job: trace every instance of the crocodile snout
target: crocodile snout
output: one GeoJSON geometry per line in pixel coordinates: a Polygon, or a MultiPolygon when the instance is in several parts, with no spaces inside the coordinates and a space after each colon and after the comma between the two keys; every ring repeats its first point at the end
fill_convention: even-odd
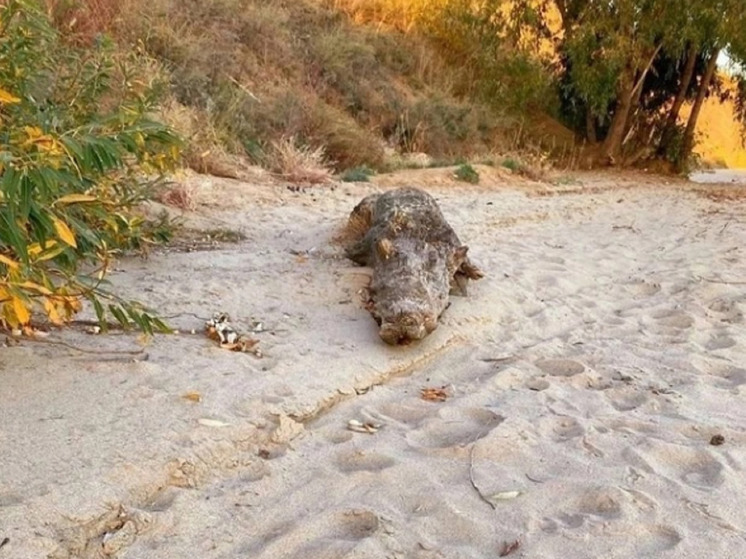
{"type": "Polygon", "coordinates": [[[393,345],[406,345],[412,342],[422,339],[434,330],[437,325],[437,320],[422,313],[403,313],[390,320],[383,320],[379,332],[380,337],[388,344],[393,345]]]}

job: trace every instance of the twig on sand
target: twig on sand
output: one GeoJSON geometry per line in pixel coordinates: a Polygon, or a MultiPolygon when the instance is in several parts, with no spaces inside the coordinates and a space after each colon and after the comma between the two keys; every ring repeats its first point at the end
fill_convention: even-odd
{"type": "Polygon", "coordinates": [[[733,281],[721,280],[712,278],[708,278],[696,275],[695,277],[702,281],[713,283],[723,284],[730,285],[746,285],[746,281],[733,281]]]}
{"type": "Polygon", "coordinates": [[[6,545],[10,542],[10,538],[8,537],[4,537],[0,542],[0,549],[6,545]]]}
{"type": "Polygon", "coordinates": [[[473,458],[476,444],[479,439],[476,439],[472,444],[470,451],[470,461],[469,476],[470,482],[472,486],[478,495],[480,499],[486,503],[494,510],[496,510],[496,505],[488,499],[485,496],[478,487],[475,482],[474,477],[474,462],[473,458]]]}
{"type": "Polygon", "coordinates": [[[514,357],[513,355],[508,355],[506,356],[494,357],[490,357],[480,358],[480,361],[488,363],[496,363],[509,361],[515,358],[514,357]]]}
{"type": "Polygon", "coordinates": [[[101,350],[79,347],[62,341],[41,339],[28,337],[29,338],[23,338],[23,341],[28,341],[52,345],[56,345],[64,347],[83,353],[99,355],[139,355],[145,352],[144,348],[137,350],[101,350]]]}

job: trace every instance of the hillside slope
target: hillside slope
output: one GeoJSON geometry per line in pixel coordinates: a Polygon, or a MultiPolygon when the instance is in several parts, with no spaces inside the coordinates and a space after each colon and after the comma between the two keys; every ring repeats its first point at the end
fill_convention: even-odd
{"type": "MultiPolygon", "coordinates": [[[[451,160],[526,147],[554,150],[564,166],[580,160],[571,144],[574,135],[546,116],[556,116],[556,95],[546,66],[472,25],[472,20],[452,8],[462,3],[445,0],[294,0],[126,0],[81,0],[77,3],[46,0],[61,30],[76,41],[93,41],[100,31],[110,31],[121,45],[151,57],[153,79],[164,79],[168,93],[163,116],[190,140],[187,163],[197,170],[221,174],[222,163],[231,155],[247,156],[252,162],[275,168],[279,143],[324,150],[325,162],[338,170],[364,165],[380,169],[391,165],[389,154],[425,152],[437,160],[451,160]]],[[[729,108],[709,99],[698,127],[703,142],[698,151],[707,161],[746,166],[746,152],[740,144],[738,128],[729,108]]]]}

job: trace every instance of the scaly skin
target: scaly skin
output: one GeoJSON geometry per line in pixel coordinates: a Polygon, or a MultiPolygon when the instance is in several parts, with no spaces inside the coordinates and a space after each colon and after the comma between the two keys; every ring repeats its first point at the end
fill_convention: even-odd
{"type": "Polygon", "coordinates": [[[374,268],[369,292],[371,300],[368,307],[379,325],[381,338],[388,344],[406,344],[423,338],[435,329],[439,318],[448,305],[451,291],[459,291],[465,296],[468,279],[480,279],[484,274],[467,259],[468,247],[461,244],[456,234],[446,221],[435,200],[424,191],[413,188],[404,188],[380,194],[373,194],[363,199],[351,213],[348,228],[359,233],[359,238],[347,246],[346,251],[348,257],[357,263],[374,268]]]}

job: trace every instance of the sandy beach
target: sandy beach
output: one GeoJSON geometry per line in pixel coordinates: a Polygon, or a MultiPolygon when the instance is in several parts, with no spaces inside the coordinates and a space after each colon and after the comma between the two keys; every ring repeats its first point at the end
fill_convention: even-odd
{"type": "Polygon", "coordinates": [[[325,185],[294,193],[258,173],[249,183],[202,176],[186,177],[198,209],[183,216],[186,226],[212,236],[221,228],[242,233],[243,240],[157,250],[148,259],[122,258],[110,279],[120,292],[156,308],[180,333],[146,340],[133,333],[88,334],[84,325],[53,332],[41,341],[22,340],[0,348],[0,537],[0,559],[76,558],[171,559],[495,558],[572,559],[690,558],[739,559],[746,556],[746,326],[746,203],[735,186],[701,185],[643,174],[576,174],[537,184],[505,170],[479,166],[481,185],[455,182],[451,169],[413,170],[375,177],[371,183],[325,185]],[[353,206],[368,193],[406,184],[431,192],[487,277],[470,285],[469,297],[454,297],[437,330],[421,343],[405,347],[385,346],[360,297],[370,275],[345,258],[335,238],[353,206]],[[262,356],[223,350],[203,335],[204,321],[217,311],[228,312],[239,330],[258,340],[262,356]],[[350,419],[376,426],[370,434],[349,430],[350,419]],[[444,402],[422,399],[425,388],[443,389],[444,402]]]}

